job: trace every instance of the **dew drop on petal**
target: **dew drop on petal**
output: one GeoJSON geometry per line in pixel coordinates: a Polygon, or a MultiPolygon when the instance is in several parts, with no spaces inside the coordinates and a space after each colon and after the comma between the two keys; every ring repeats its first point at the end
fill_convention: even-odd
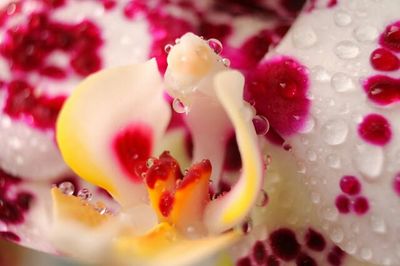
{"type": "Polygon", "coordinates": [[[348,125],[342,120],[330,120],[324,124],[321,131],[321,135],[323,139],[327,144],[332,145],[338,145],[342,143],[346,140],[348,133],[348,125]]]}
{"type": "Polygon", "coordinates": [[[73,194],[75,190],[75,189],[74,185],[70,182],[61,182],[63,183],[59,184],[58,188],[60,189],[63,194],[69,195],[73,195],[73,194]]]}
{"type": "Polygon", "coordinates": [[[266,117],[265,117],[261,115],[256,115],[253,119],[253,124],[255,128],[256,133],[259,135],[265,135],[269,130],[270,126],[269,122],[266,117]]]}
{"type": "Polygon", "coordinates": [[[357,57],[360,53],[360,48],[354,43],[350,41],[342,41],[337,44],[334,50],[334,51],[338,58],[343,59],[353,59],[357,57]]]}
{"type": "Polygon", "coordinates": [[[377,39],[378,35],[379,35],[378,31],[375,27],[368,25],[364,25],[355,29],[354,33],[354,37],[355,37],[357,41],[362,42],[371,42],[377,39]]]}
{"type": "Polygon", "coordinates": [[[91,200],[93,195],[92,194],[89,190],[90,189],[84,188],[80,190],[79,190],[77,194],[77,196],[81,199],[86,201],[90,201],[91,200]]]}
{"type": "Polygon", "coordinates": [[[251,232],[253,228],[253,223],[251,219],[248,219],[243,223],[241,228],[242,228],[243,233],[247,234],[251,232]]]}
{"type": "Polygon", "coordinates": [[[146,166],[147,168],[151,168],[154,164],[154,159],[153,158],[149,158],[146,162],[146,166]]]}
{"type": "Polygon", "coordinates": [[[173,109],[176,113],[182,114],[185,113],[187,114],[189,111],[189,107],[184,104],[179,98],[175,98],[173,101],[172,105],[173,109]]]}
{"type": "Polygon", "coordinates": [[[170,44],[166,44],[168,45],[165,45],[164,50],[166,53],[169,53],[173,47],[174,46],[170,44]]]}
{"type": "Polygon", "coordinates": [[[259,194],[257,199],[256,204],[259,207],[265,207],[268,203],[268,199],[269,201],[268,195],[265,190],[261,190],[259,194]]]}
{"type": "Polygon", "coordinates": [[[299,27],[295,28],[293,33],[292,36],[292,40],[295,47],[300,48],[308,48],[313,46],[317,41],[317,36],[315,32],[312,28],[308,27],[309,28],[303,27],[299,27]]]}
{"type": "Polygon", "coordinates": [[[342,11],[339,11],[334,14],[334,21],[337,26],[343,27],[348,25],[352,22],[352,18],[350,14],[346,12],[342,11]]]}
{"type": "Polygon", "coordinates": [[[222,50],[223,50],[223,46],[221,42],[218,39],[212,38],[207,41],[207,42],[210,47],[217,55],[221,54],[222,50]]]}
{"type": "Polygon", "coordinates": [[[344,73],[338,72],[333,75],[331,81],[331,85],[334,90],[338,92],[346,92],[355,89],[355,87],[354,83],[350,77],[344,73]]]}
{"type": "Polygon", "coordinates": [[[222,63],[223,63],[225,67],[229,67],[231,62],[230,61],[228,58],[224,58],[222,59],[222,63]]]}

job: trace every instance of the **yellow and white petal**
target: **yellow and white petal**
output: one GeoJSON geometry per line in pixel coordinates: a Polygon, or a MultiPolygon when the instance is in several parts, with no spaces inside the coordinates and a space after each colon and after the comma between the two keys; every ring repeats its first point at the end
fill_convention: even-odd
{"type": "Polygon", "coordinates": [[[209,203],[206,207],[204,221],[210,233],[217,233],[222,232],[236,225],[245,219],[254,205],[258,195],[262,186],[264,169],[262,157],[256,132],[252,123],[252,116],[250,116],[242,98],[243,93],[244,77],[237,71],[226,71],[217,75],[214,80],[215,87],[217,96],[232,122],[234,126],[243,166],[241,176],[230,192],[219,198],[209,203]]]}
{"type": "Polygon", "coordinates": [[[151,155],[154,147],[164,132],[170,118],[170,109],[163,97],[163,83],[154,60],[145,63],[105,70],[90,76],[81,83],[74,91],[63,107],[57,122],[57,139],[62,155],[69,166],[84,179],[105,189],[123,206],[129,206],[146,200],[146,191],[142,183],[140,174],[147,158],[151,155]]]}
{"type": "Polygon", "coordinates": [[[136,238],[128,234],[122,235],[114,241],[114,249],[118,260],[122,261],[122,265],[160,265],[171,266],[190,265],[215,254],[225,248],[232,245],[241,238],[241,234],[235,231],[233,231],[214,237],[210,237],[194,240],[190,240],[186,239],[176,231],[174,227],[166,223],[162,223],[147,235],[142,237],[136,238]]]}

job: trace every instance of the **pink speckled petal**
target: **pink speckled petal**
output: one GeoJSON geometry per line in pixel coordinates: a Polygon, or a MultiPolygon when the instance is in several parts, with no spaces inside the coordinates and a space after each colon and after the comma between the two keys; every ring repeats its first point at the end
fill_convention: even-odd
{"type": "MultiPolygon", "coordinates": [[[[306,99],[310,101],[310,109],[302,126],[286,138],[286,143],[290,145],[303,181],[315,204],[310,207],[321,221],[318,229],[348,253],[361,260],[382,265],[395,265],[399,259],[398,254],[399,211],[397,190],[395,178],[399,171],[398,162],[399,142],[398,129],[400,125],[398,119],[398,71],[376,70],[370,61],[373,51],[381,47],[386,48],[399,57],[396,47],[399,43],[398,15],[399,1],[337,1],[337,4],[329,6],[329,1],[311,1],[313,6],[302,13],[278,47],[264,59],[267,64],[282,55],[292,57],[303,66],[309,83],[306,99]]],[[[392,64],[392,60],[383,58],[378,64],[392,64]]],[[[263,111],[259,107],[256,102],[256,111],[263,111]]],[[[260,105],[264,99],[257,99],[260,105]]]]}

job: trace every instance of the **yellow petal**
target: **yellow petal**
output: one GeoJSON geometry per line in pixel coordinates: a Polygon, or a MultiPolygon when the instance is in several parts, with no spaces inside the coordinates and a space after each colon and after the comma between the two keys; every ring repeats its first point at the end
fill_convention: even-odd
{"type": "Polygon", "coordinates": [[[264,167],[256,132],[252,123],[252,117],[244,104],[243,96],[244,77],[237,71],[226,71],[217,75],[214,80],[215,89],[219,100],[223,106],[234,126],[239,149],[242,160],[242,172],[240,178],[231,191],[222,197],[210,202],[207,207],[205,213],[205,222],[210,232],[222,232],[236,225],[245,219],[253,206],[262,187],[264,167]]]}
{"type": "Polygon", "coordinates": [[[177,266],[190,264],[212,255],[224,248],[232,244],[239,239],[241,234],[234,231],[215,237],[210,237],[194,240],[189,240],[182,237],[173,227],[166,223],[161,223],[151,232],[147,235],[139,238],[129,235],[123,235],[115,240],[115,248],[118,258],[123,258],[124,263],[129,264],[129,261],[136,261],[140,265],[172,265],[177,266]]]}
{"type": "Polygon", "coordinates": [[[63,194],[58,188],[53,188],[51,191],[53,202],[53,215],[54,219],[59,220],[66,220],[73,221],[86,226],[93,228],[98,227],[102,225],[109,220],[111,216],[107,214],[102,215],[92,206],[86,203],[80,199],[74,196],[70,195],[63,194]]]}
{"type": "Polygon", "coordinates": [[[104,70],[88,77],[75,89],[64,105],[57,122],[57,139],[62,155],[69,166],[80,176],[86,180],[105,189],[113,195],[121,205],[128,206],[147,200],[146,191],[140,178],[129,166],[136,163],[135,158],[140,166],[162,136],[170,118],[170,109],[163,96],[163,83],[154,60],[150,60],[146,63],[104,70]],[[119,136],[127,138],[127,144],[117,142],[119,136]],[[136,135],[146,139],[142,141],[135,138],[136,135]],[[147,142],[145,149],[140,146],[147,142]],[[143,149],[145,154],[139,153],[143,149]]]}

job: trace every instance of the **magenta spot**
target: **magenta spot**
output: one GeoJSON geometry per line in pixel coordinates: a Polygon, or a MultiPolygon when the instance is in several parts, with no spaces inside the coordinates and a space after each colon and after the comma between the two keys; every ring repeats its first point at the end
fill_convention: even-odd
{"type": "Polygon", "coordinates": [[[66,98],[65,96],[59,96],[54,98],[50,98],[46,96],[38,96],[36,95],[32,86],[22,80],[14,80],[9,83],[7,89],[7,96],[4,108],[4,112],[14,119],[20,119],[24,120],[29,124],[35,125],[40,128],[50,128],[54,127],[59,112],[66,98]]]}
{"type": "Polygon", "coordinates": [[[40,74],[47,77],[54,79],[63,79],[67,77],[67,75],[65,71],[61,68],[56,66],[45,66],[40,69],[40,74]]]}
{"type": "Polygon", "coordinates": [[[200,25],[198,33],[199,31],[200,36],[202,36],[206,39],[215,38],[222,42],[228,37],[229,37],[232,31],[232,27],[228,24],[218,24],[206,20],[202,20],[200,25]]]}
{"type": "Polygon", "coordinates": [[[336,0],[329,0],[328,5],[326,5],[330,8],[331,8],[335,6],[336,6],[338,1],[336,0]]]}
{"type": "Polygon", "coordinates": [[[268,119],[272,128],[282,135],[290,135],[302,128],[307,118],[310,106],[310,101],[306,96],[309,84],[308,78],[306,72],[306,68],[292,58],[286,57],[278,57],[261,64],[254,71],[250,72],[247,79],[245,88],[246,92],[246,100],[254,103],[258,115],[262,115],[268,119]]]}
{"type": "Polygon", "coordinates": [[[21,210],[26,211],[30,209],[33,199],[34,198],[33,195],[27,192],[19,192],[15,200],[15,202],[21,210]]]}
{"type": "Polygon", "coordinates": [[[5,199],[1,200],[0,201],[0,220],[5,223],[8,224],[14,224],[23,222],[23,214],[17,204],[14,203],[5,199]]]}
{"type": "Polygon", "coordinates": [[[389,77],[381,75],[377,75],[368,79],[364,84],[364,88],[366,92],[369,99],[375,103],[381,105],[385,106],[394,103],[398,102],[400,99],[400,79],[396,79],[389,77]]]}
{"type": "Polygon", "coordinates": [[[117,134],[115,138],[112,143],[113,148],[119,163],[122,169],[128,174],[132,181],[137,182],[141,182],[142,180],[141,174],[146,166],[146,162],[150,155],[153,148],[153,134],[152,129],[148,126],[144,124],[136,124],[128,126],[117,134]]]}
{"type": "Polygon", "coordinates": [[[266,256],[267,256],[266,250],[264,245],[261,241],[257,241],[254,246],[253,249],[253,257],[255,261],[258,265],[262,265],[266,260],[266,256]]]}
{"type": "Polygon", "coordinates": [[[380,37],[380,44],[386,48],[392,50],[396,52],[400,52],[400,21],[398,21],[386,27],[385,31],[384,31],[380,37]]]}
{"type": "Polygon", "coordinates": [[[248,257],[244,257],[240,259],[239,259],[236,264],[236,266],[252,266],[252,263],[250,258],[248,257]]]}
{"type": "Polygon", "coordinates": [[[242,167],[242,163],[240,154],[239,149],[237,143],[235,134],[234,133],[227,139],[225,151],[224,168],[225,170],[232,171],[238,170],[242,167]]]}
{"type": "Polygon", "coordinates": [[[158,206],[161,213],[164,217],[168,217],[170,213],[172,210],[174,202],[174,197],[170,192],[166,191],[162,193],[160,197],[159,206],[158,206]]]}
{"type": "Polygon", "coordinates": [[[396,175],[393,181],[393,188],[397,195],[400,197],[400,173],[396,175]]]}
{"type": "Polygon", "coordinates": [[[117,4],[116,0],[102,0],[103,5],[105,10],[111,10],[115,8],[117,4]]]}
{"type": "Polygon", "coordinates": [[[365,141],[372,144],[381,146],[386,145],[390,141],[392,134],[391,127],[389,123],[386,118],[381,115],[377,114],[368,114],[358,126],[358,132],[361,138],[365,141]]]}
{"type": "Polygon", "coordinates": [[[343,195],[339,195],[336,199],[335,201],[335,205],[338,211],[343,214],[346,214],[350,212],[350,200],[347,196],[343,195]]]}
{"type": "Polygon", "coordinates": [[[62,6],[65,5],[66,1],[67,0],[42,0],[43,3],[48,6],[52,8],[57,8],[62,6]]]}
{"type": "Polygon", "coordinates": [[[280,264],[278,258],[277,258],[274,256],[272,255],[270,255],[267,257],[266,266],[279,266],[280,264]]]}
{"type": "Polygon", "coordinates": [[[307,247],[311,249],[312,250],[320,252],[324,250],[326,246],[326,242],[322,234],[321,234],[317,232],[312,229],[309,229],[306,234],[305,237],[307,247]]]}
{"type": "Polygon", "coordinates": [[[335,246],[328,255],[327,260],[328,261],[330,265],[334,266],[338,266],[342,265],[342,263],[345,253],[337,246],[335,246]]]}
{"type": "Polygon", "coordinates": [[[271,248],[274,254],[278,257],[286,261],[294,260],[298,254],[300,250],[300,246],[293,231],[286,228],[282,228],[275,231],[271,234],[269,239],[271,248]]]}
{"type": "Polygon", "coordinates": [[[14,242],[18,242],[20,241],[20,237],[14,233],[9,231],[0,231],[0,237],[8,241],[14,242]]]}
{"type": "MultiPolygon", "coordinates": [[[[89,21],[84,21],[78,24],[64,24],[52,21],[47,13],[43,12],[41,13],[34,13],[29,16],[27,22],[12,29],[7,30],[4,39],[0,47],[0,53],[4,58],[8,60],[12,70],[25,71],[42,71],[48,58],[53,52],[60,51],[68,53],[71,57],[71,64],[74,70],[79,74],[84,76],[98,70],[102,64],[97,52],[102,44],[102,40],[100,36],[100,31],[95,24],[89,21]]],[[[48,2],[58,6],[63,4],[64,1],[49,1],[48,2]]]]}
{"type": "Polygon", "coordinates": [[[311,257],[308,255],[304,253],[300,253],[298,257],[296,259],[296,265],[299,266],[317,266],[317,264],[315,260],[311,257]]]}
{"type": "Polygon", "coordinates": [[[367,199],[368,198],[362,197],[364,196],[360,196],[356,198],[353,203],[353,206],[352,206],[355,213],[359,215],[363,215],[368,212],[369,208],[369,203],[367,199]]]}
{"type": "Polygon", "coordinates": [[[343,176],[340,181],[340,187],[342,191],[343,192],[349,195],[356,195],[360,193],[361,189],[361,185],[357,178],[354,176],[343,176]]]}
{"type": "Polygon", "coordinates": [[[371,64],[374,68],[374,69],[382,71],[392,71],[396,70],[400,68],[400,61],[393,53],[386,49],[382,48],[379,48],[372,52],[370,59],[371,64]]]}
{"type": "Polygon", "coordinates": [[[291,0],[281,0],[281,4],[283,5],[286,10],[292,13],[296,13],[300,12],[304,5],[306,1],[304,0],[299,0],[295,1],[291,0]]]}

